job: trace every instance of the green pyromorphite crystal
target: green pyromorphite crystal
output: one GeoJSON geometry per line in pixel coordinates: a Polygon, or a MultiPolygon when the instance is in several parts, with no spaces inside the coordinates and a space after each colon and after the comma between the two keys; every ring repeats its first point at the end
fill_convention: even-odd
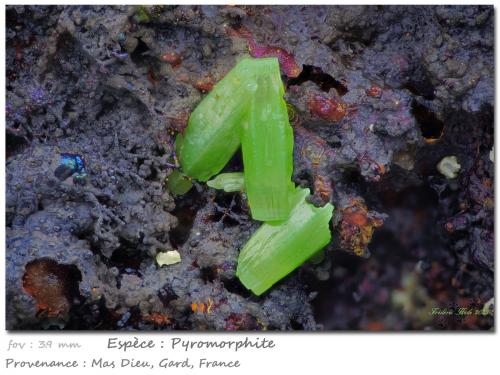
{"type": "Polygon", "coordinates": [[[333,211],[333,206],[329,203],[320,209],[306,202],[305,198],[310,194],[308,189],[297,188],[292,196],[292,200],[295,205],[289,218],[283,222],[265,223],[256,231],[241,251],[239,256],[236,274],[245,287],[253,291],[256,295],[260,295],[281,279],[287,275],[328,244],[331,238],[329,224],[333,211]]]}
{"type": "Polygon", "coordinates": [[[203,181],[220,172],[241,144],[244,164],[245,185],[253,218],[262,221],[275,221],[287,219],[291,210],[290,195],[293,190],[291,179],[293,168],[293,132],[288,120],[288,111],[283,97],[284,91],[281,79],[278,58],[265,58],[263,59],[242,59],[214,88],[195,109],[191,115],[184,135],[177,138],[176,145],[177,153],[184,173],[193,178],[203,181]]]}
{"type": "Polygon", "coordinates": [[[168,185],[172,192],[182,194],[189,190],[192,178],[205,181],[218,174],[241,145],[243,157],[244,173],[224,173],[207,182],[208,186],[230,192],[245,189],[253,219],[266,221],[254,234],[240,252],[236,274],[244,285],[258,296],[323,248],[330,240],[329,222],[334,208],[331,204],[318,208],[306,202],[305,198],[310,194],[308,189],[294,188],[291,178],[293,171],[293,132],[289,123],[287,107],[283,98],[284,92],[277,58],[260,59],[243,59],[214,88],[193,111],[184,134],[177,137],[176,148],[183,173],[176,171],[169,176],[168,185]]]}
{"type": "Polygon", "coordinates": [[[291,198],[294,188],[291,178],[293,170],[293,132],[289,123],[287,107],[283,97],[284,91],[279,68],[278,61],[274,59],[275,67],[271,74],[257,77],[257,90],[251,102],[248,120],[243,124],[242,135],[242,149],[246,191],[253,219],[263,221],[276,221],[288,219],[292,208],[291,198]]]}
{"type": "Polygon", "coordinates": [[[167,186],[170,191],[175,194],[180,195],[187,193],[191,189],[193,185],[190,178],[184,175],[177,170],[175,170],[167,177],[167,186]]]}
{"type": "Polygon", "coordinates": [[[247,116],[250,102],[257,88],[256,77],[260,75],[266,75],[273,69],[275,62],[273,58],[259,59],[251,59],[247,58],[241,60],[221,81],[216,84],[212,90],[200,103],[192,113],[189,119],[187,128],[182,138],[178,137],[176,141],[177,153],[184,173],[191,177],[205,182],[212,176],[220,172],[240,146],[240,129],[247,116]]]}
{"type": "Polygon", "coordinates": [[[217,189],[221,189],[227,192],[235,192],[244,190],[244,177],[243,173],[239,172],[233,172],[229,173],[223,173],[216,176],[213,180],[207,181],[207,186],[217,189]]]}

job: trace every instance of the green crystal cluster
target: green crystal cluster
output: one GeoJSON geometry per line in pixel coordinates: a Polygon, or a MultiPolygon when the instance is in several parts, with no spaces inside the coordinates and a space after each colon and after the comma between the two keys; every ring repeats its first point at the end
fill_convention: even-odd
{"type": "Polygon", "coordinates": [[[186,131],[176,139],[176,150],[183,172],[176,171],[169,176],[168,187],[175,194],[184,194],[191,186],[191,179],[206,181],[220,172],[237,150],[241,147],[244,167],[243,173],[224,173],[207,182],[208,186],[228,192],[245,190],[253,219],[265,222],[254,234],[243,248],[238,259],[237,275],[242,283],[258,296],[323,248],[331,239],[329,224],[334,209],[330,203],[319,209],[305,201],[310,194],[308,189],[296,188],[291,179],[293,171],[293,132],[289,122],[278,58],[251,59],[247,58],[240,61],[213,89],[202,101],[191,114],[186,131]]]}
{"type": "Polygon", "coordinates": [[[306,202],[306,197],[310,195],[309,189],[296,188],[292,198],[295,205],[289,218],[281,222],[274,222],[264,223],[253,235],[241,251],[238,260],[238,266],[236,274],[244,285],[258,295],[262,294],[276,282],[288,274],[319,251],[330,242],[331,236],[329,228],[329,222],[332,216],[333,206],[328,204],[320,208],[314,206],[306,202]]]}

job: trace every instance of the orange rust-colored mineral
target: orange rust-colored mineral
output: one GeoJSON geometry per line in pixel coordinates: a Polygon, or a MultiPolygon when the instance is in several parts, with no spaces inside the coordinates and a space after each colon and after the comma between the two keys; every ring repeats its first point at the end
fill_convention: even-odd
{"type": "Polygon", "coordinates": [[[193,312],[195,313],[198,309],[198,305],[197,303],[192,303],[191,306],[192,313],[193,312]]]}
{"type": "Polygon", "coordinates": [[[161,60],[168,63],[174,67],[175,67],[179,66],[182,61],[182,59],[181,55],[176,52],[166,52],[168,53],[164,53],[161,57],[161,60]]]}
{"type": "Polygon", "coordinates": [[[373,234],[374,228],[380,227],[383,223],[383,220],[370,217],[366,206],[360,199],[352,199],[347,207],[341,210],[342,212],[342,220],[340,224],[340,230],[341,244],[342,248],[350,251],[359,256],[363,256],[367,251],[367,247],[371,240],[373,234]]]}
{"type": "Polygon", "coordinates": [[[152,323],[158,326],[166,326],[170,324],[171,322],[170,318],[167,315],[155,312],[148,315],[143,316],[144,320],[152,323]]]}
{"type": "Polygon", "coordinates": [[[380,321],[374,321],[366,324],[366,327],[365,327],[367,331],[381,331],[385,330],[385,326],[384,322],[380,321]]]}
{"type": "Polygon", "coordinates": [[[330,194],[331,194],[333,189],[332,188],[331,182],[324,176],[320,174],[314,174],[313,178],[314,184],[314,191],[325,203],[329,201],[330,194]]]}
{"type": "Polygon", "coordinates": [[[213,78],[210,74],[206,76],[201,78],[196,81],[194,86],[197,89],[201,92],[204,93],[211,91],[215,83],[213,78]]]}
{"type": "Polygon", "coordinates": [[[179,110],[175,116],[173,117],[167,117],[167,120],[169,120],[169,128],[178,133],[183,133],[186,128],[188,124],[190,113],[188,110],[179,110]]]}
{"type": "Polygon", "coordinates": [[[251,32],[247,29],[243,27],[236,29],[227,26],[226,31],[229,36],[243,38],[247,40],[249,52],[251,56],[256,58],[273,57],[278,58],[281,70],[287,77],[296,77],[300,75],[301,70],[294,57],[291,53],[280,47],[267,45],[258,45],[251,32]]]}
{"type": "Polygon", "coordinates": [[[197,312],[210,314],[211,313],[214,306],[214,302],[210,297],[207,302],[208,303],[201,302],[197,303],[193,303],[191,304],[191,308],[192,312],[196,313],[197,312]]]}
{"type": "Polygon", "coordinates": [[[367,95],[371,97],[380,97],[382,93],[382,89],[378,86],[374,85],[372,85],[366,92],[367,95]]]}
{"type": "Polygon", "coordinates": [[[33,297],[36,301],[39,314],[44,313],[49,317],[63,317],[68,314],[71,304],[69,297],[69,293],[71,285],[71,276],[67,266],[61,265],[50,259],[40,259],[27,264],[23,278],[23,287],[24,291],[33,297]]]}
{"type": "Polygon", "coordinates": [[[310,113],[318,117],[328,121],[337,122],[345,116],[347,112],[347,107],[344,103],[328,98],[316,94],[311,96],[308,101],[308,106],[310,113]]]}

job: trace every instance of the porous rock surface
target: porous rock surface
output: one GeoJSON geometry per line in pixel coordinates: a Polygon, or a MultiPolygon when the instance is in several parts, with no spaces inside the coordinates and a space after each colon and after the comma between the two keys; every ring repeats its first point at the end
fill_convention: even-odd
{"type": "MultiPolygon", "coordinates": [[[[431,307],[483,307],[493,296],[493,163],[489,156],[493,145],[494,58],[493,7],[487,6],[58,6],[8,6],[6,11],[7,57],[6,126],[7,135],[6,196],[7,248],[7,329],[193,329],[197,330],[336,329],[490,329],[494,323],[490,315],[461,318],[432,317],[428,312],[431,307]],[[165,188],[165,180],[172,171],[173,136],[185,128],[189,114],[208,90],[230,70],[241,57],[279,56],[295,135],[294,181],[314,192],[313,204],[334,203],[333,238],[322,259],[309,262],[260,297],[253,296],[234,277],[239,250],[259,224],[250,219],[244,193],[222,193],[199,183],[184,197],[175,197],[165,188]],[[436,170],[437,162],[447,155],[456,156],[462,166],[457,178],[449,181],[436,170]],[[63,154],[77,155],[85,161],[85,169],[59,174],[63,154]],[[155,262],[156,253],[177,248],[182,262],[161,268],[155,262]]],[[[242,170],[241,159],[237,154],[226,170],[242,170]]]]}

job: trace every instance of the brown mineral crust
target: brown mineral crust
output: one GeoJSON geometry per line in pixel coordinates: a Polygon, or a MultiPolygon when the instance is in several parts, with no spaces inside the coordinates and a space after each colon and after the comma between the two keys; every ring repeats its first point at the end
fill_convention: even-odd
{"type": "Polygon", "coordinates": [[[66,317],[69,312],[72,301],[70,300],[72,283],[70,272],[66,266],[60,265],[56,262],[50,259],[41,259],[27,264],[25,273],[23,277],[23,290],[35,299],[37,304],[38,314],[46,314],[47,317],[66,317]]]}
{"type": "Polygon", "coordinates": [[[371,215],[363,201],[358,199],[352,198],[347,207],[340,208],[342,218],[339,231],[340,231],[341,247],[345,250],[353,253],[359,256],[368,256],[368,244],[370,243],[375,228],[382,226],[383,222],[381,218],[371,215]]]}

